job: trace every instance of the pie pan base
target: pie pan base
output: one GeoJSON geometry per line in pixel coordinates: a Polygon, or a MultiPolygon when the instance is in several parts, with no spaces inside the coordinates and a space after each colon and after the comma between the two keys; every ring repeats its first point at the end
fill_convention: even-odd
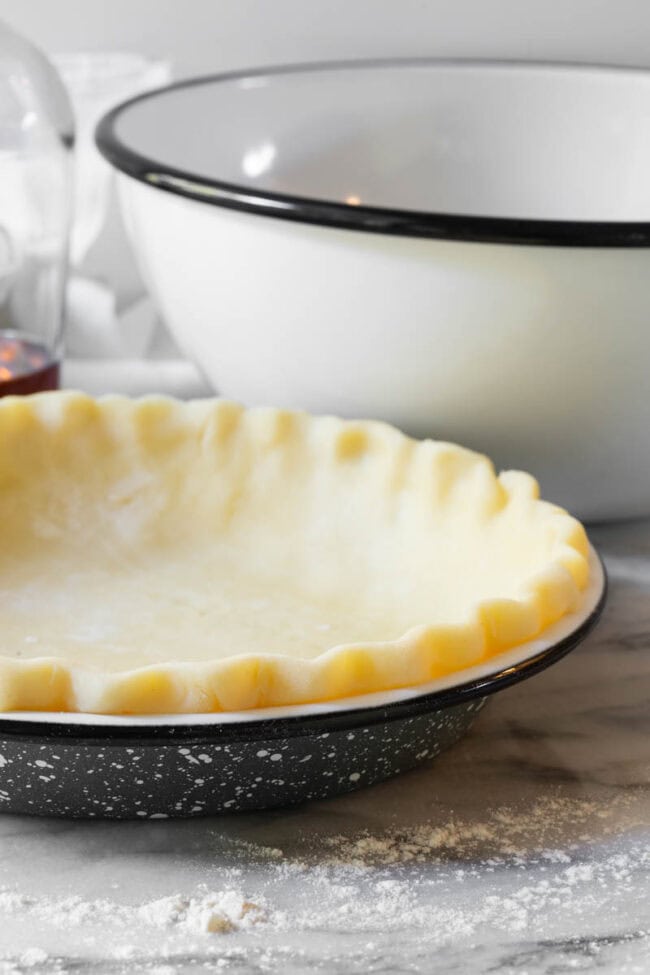
{"type": "Polygon", "coordinates": [[[438,755],[467,732],[489,695],[536,674],[576,647],[596,623],[606,599],[606,575],[597,554],[591,550],[591,582],[579,610],[548,629],[541,638],[495,657],[484,664],[420,687],[322,704],[234,714],[110,717],[87,714],[28,712],[4,713],[0,718],[0,812],[79,818],[156,819],[197,816],[284,806],[333,796],[384,780],[438,755]]]}

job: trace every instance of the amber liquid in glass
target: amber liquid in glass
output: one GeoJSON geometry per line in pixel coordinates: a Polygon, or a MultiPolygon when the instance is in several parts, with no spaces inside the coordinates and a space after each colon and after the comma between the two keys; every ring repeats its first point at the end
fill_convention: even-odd
{"type": "Polygon", "coordinates": [[[30,339],[17,336],[15,334],[5,335],[0,331],[0,397],[10,395],[23,395],[57,389],[59,385],[60,373],[60,366],[58,361],[52,359],[52,355],[47,347],[30,339]]]}

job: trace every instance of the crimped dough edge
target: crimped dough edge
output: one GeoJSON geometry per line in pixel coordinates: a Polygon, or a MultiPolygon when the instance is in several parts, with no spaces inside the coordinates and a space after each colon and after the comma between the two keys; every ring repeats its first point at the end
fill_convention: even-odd
{"type": "Polygon", "coordinates": [[[398,452],[406,443],[416,451],[430,451],[433,464],[456,460],[446,491],[453,489],[453,477],[476,476],[486,489],[476,502],[485,507],[485,518],[505,505],[522,505],[540,532],[548,532],[552,542],[552,559],[526,580],[525,592],[520,599],[494,599],[477,603],[465,624],[414,626],[395,640],[337,645],[311,659],[278,654],[251,653],[208,662],[172,662],[113,672],[99,672],[53,656],[21,659],[3,655],[0,641],[0,710],[63,711],[123,715],[210,713],[322,702],[423,684],[448,674],[463,670],[541,635],[546,628],[577,608],[589,581],[589,544],[583,526],[563,509],[540,500],[537,482],[524,472],[508,471],[497,475],[487,458],[452,444],[412,440],[388,425],[375,421],[349,421],[269,408],[246,408],[222,399],[182,402],[160,396],[135,399],[119,396],[93,398],[73,391],[0,399],[0,452],[3,432],[10,425],[39,423],[60,434],[75,436],[89,415],[98,410],[114,414],[116,424],[138,424],[139,437],[176,412],[190,428],[209,419],[227,437],[238,423],[259,424],[266,438],[300,437],[313,424],[329,424],[341,462],[372,448],[377,441],[398,452]]]}

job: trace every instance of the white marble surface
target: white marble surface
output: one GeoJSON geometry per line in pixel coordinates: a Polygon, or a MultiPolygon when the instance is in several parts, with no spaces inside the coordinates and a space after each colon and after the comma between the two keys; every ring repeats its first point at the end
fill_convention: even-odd
{"type": "Polygon", "coordinates": [[[550,975],[578,971],[643,975],[650,970],[650,522],[594,528],[592,538],[605,555],[612,584],[604,621],[583,646],[544,674],[493,697],[464,741],[429,765],[369,790],[308,807],[210,820],[122,823],[75,822],[0,816],[0,973],[177,973],[231,971],[244,975],[261,972],[392,973],[496,973],[500,975],[550,975]],[[192,905],[205,905],[207,889],[225,904],[233,923],[230,931],[204,932],[204,914],[193,924],[192,905]],[[190,917],[166,924],[170,910],[151,907],[153,900],[176,894],[190,902],[190,917]],[[241,917],[237,910],[246,898],[262,909],[241,917]]]}

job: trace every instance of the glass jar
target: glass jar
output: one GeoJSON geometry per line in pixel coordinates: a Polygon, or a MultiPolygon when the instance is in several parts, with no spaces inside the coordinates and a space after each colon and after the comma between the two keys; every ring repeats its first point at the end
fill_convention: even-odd
{"type": "Polygon", "coordinates": [[[0,395],[29,393],[58,387],[62,343],[63,309],[72,200],[72,153],[74,137],[73,117],[68,95],[54,68],[39,50],[0,21],[0,395]]]}

